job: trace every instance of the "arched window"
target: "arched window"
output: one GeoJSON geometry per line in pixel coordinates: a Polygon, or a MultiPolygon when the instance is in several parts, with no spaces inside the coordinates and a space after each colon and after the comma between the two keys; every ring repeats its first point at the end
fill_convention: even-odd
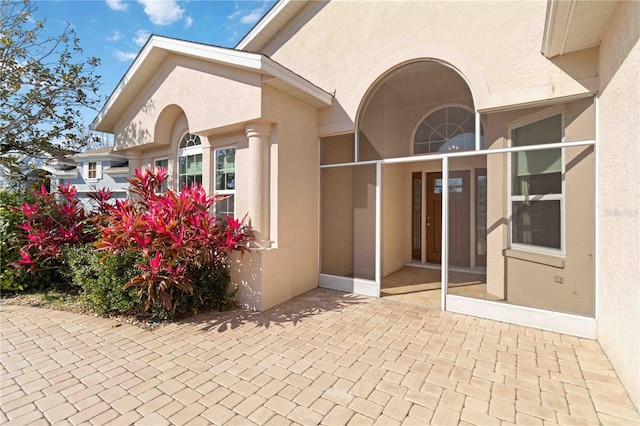
{"type": "MultiPolygon", "coordinates": [[[[475,114],[470,108],[463,106],[445,106],[429,113],[418,125],[414,134],[413,147],[414,154],[420,154],[455,151],[463,151],[475,149],[475,114]]],[[[483,135],[483,130],[481,125],[481,146],[484,146],[483,135]]]]}
{"type": "Polygon", "coordinates": [[[202,150],[200,137],[187,132],[182,138],[179,145],[178,154],[178,190],[180,190],[185,186],[190,186],[194,183],[202,184],[202,150]]]}

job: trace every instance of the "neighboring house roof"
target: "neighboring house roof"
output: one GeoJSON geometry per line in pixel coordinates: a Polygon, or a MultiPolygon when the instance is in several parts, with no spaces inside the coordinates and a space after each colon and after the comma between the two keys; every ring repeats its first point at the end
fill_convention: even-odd
{"type": "Polygon", "coordinates": [[[93,129],[113,133],[116,122],[131,105],[136,97],[161,66],[165,59],[171,54],[189,57],[258,73],[271,78],[263,78],[263,83],[279,90],[291,96],[316,107],[323,107],[332,105],[332,95],[264,55],[215,46],[211,45],[152,35],[142,49],[103,107],[91,126],[93,129]]]}
{"type": "Polygon", "coordinates": [[[110,167],[103,169],[103,173],[111,175],[128,175],[129,173],[129,167],[127,166],[119,166],[117,167],[110,167]]]}
{"type": "Polygon", "coordinates": [[[257,52],[261,49],[302,9],[307,5],[308,0],[279,0],[273,6],[240,41],[235,48],[237,49],[257,52]]]}
{"type": "Polygon", "coordinates": [[[82,161],[95,159],[96,160],[124,159],[128,159],[125,155],[116,153],[114,151],[114,145],[106,147],[92,150],[74,154],[71,158],[76,161],[82,161]]]}
{"type": "Polygon", "coordinates": [[[542,47],[542,52],[547,58],[598,46],[603,36],[608,23],[616,6],[616,0],[599,1],[579,0],[548,0],[542,47]]]}

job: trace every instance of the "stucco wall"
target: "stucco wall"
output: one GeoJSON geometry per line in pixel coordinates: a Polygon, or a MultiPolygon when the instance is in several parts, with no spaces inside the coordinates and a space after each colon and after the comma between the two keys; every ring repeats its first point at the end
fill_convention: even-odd
{"type": "Polygon", "coordinates": [[[168,144],[169,140],[166,133],[156,134],[156,125],[162,112],[172,105],[179,105],[188,120],[188,128],[193,133],[206,133],[212,129],[218,129],[260,118],[261,110],[261,77],[257,74],[183,57],[170,56],[146,89],[142,91],[138,101],[132,105],[115,129],[115,141],[117,149],[131,148],[150,143],[168,144]]]}
{"type": "Polygon", "coordinates": [[[383,188],[382,193],[383,207],[382,216],[383,238],[383,262],[382,273],[383,277],[403,267],[405,263],[411,259],[410,245],[411,237],[411,228],[405,225],[411,224],[411,207],[410,203],[411,189],[410,173],[407,179],[406,164],[385,165],[382,170],[382,182],[383,188]]]}
{"type": "MultiPolygon", "coordinates": [[[[488,247],[487,274],[488,292],[498,296],[505,296],[510,303],[532,307],[589,316],[594,316],[595,293],[594,276],[594,168],[595,158],[592,147],[565,148],[565,214],[566,220],[565,235],[566,247],[564,256],[548,256],[521,250],[504,250],[509,247],[508,222],[508,200],[507,183],[510,178],[508,167],[508,156],[503,154],[488,155],[488,247]],[[557,277],[564,279],[562,284],[554,282],[557,277]]],[[[487,115],[487,144],[492,148],[505,147],[509,138],[509,128],[551,114],[563,112],[565,127],[565,142],[595,139],[595,107],[592,99],[589,98],[549,108],[534,108],[487,115]]]]}
{"type": "Polygon", "coordinates": [[[640,42],[640,2],[629,1],[618,4],[600,46],[599,140],[597,145],[598,167],[598,206],[597,213],[599,245],[597,255],[598,295],[597,304],[598,338],[636,406],[640,408],[640,188],[637,181],[637,168],[640,163],[640,42]]]}
{"type": "Polygon", "coordinates": [[[273,40],[262,50],[274,59],[328,91],[337,93],[334,106],[320,111],[320,134],[352,129],[358,108],[367,91],[378,78],[388,70],[404,62],[418,58],[438,58],[450,63],[461,71],[469,81],[480,110],[507,103],[527,102],[555,96],[587,92],[597,73],[597,51],[593,49],[572,54],[552,62],[540,54],[547,2],[468,2],[462,7],[456,2],[427,2],[333,1],[328,3],[311,4],[273,40]],[[367,25],[358,25],[355,18],[367,25]]]}
{"type": "Polygon", "coordinates": [[[317,287],[318,270],[319,220],[319,156],[316,115],[316,109],[269,87],[263,87],[263,118],[277,123],[274,129],[271,147],[271,239],[275,241],[279,247],[291,247],[291,255],[292,297],[317,287]]]}

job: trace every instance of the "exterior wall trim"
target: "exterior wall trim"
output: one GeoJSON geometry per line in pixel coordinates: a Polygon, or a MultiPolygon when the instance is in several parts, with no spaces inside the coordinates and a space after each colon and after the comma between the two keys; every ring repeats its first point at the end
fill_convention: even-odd
{"type": "Polygon", "coordinates": [[[379,287],[375,280],[371,280],[359,278],[335,276],[321,273],[319,276],[319,287],[340,291],[378,298],[379,287]]]}
{"type": "Polygon", "coordinates": [[[469,315],[515,324],[592,339],[597,339],[597,321],[593,318],[521,306],[500,302],[496,302],[453,295],[447,295],[447,311],[469,315]]]}

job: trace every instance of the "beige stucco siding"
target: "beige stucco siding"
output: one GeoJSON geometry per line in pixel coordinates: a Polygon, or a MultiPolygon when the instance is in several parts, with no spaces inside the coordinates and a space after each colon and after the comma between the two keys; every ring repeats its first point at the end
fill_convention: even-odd
{"type": "Polygon", "coordinates": [[[263,118],[275,122],[271,148],[271,238],[281,247],[291,247],[291,268],[293,280],[292,287],[293,297],[317,286],[318,266],[319,224],[318,220],[319,208],[319,156],[316,113],[316,109],[265,85],[263,89],[263,118]]]}
{"type": "MultiPolygon", "coordinates": [[[[566,243],[565,254],[551,256],[519,250],[509,250],[508,219],[508,182],[510,178],[508,166],[508,156],[501,154],[489,155],[487,160],[488,170],[488,245],[487,276],[488,292],[498,296],[506,296],[509,303],[588,316],[594,316],[595,291],[594,280],[594,182],[595,158],[592,147],[565,148],[565,214],[566,221],[564,236],[566,243]],[[556,278],[562,278],[563,284],[555,283],[556,278]]],[[[593,140],[595,136],[595,106],[591,98],[549,108],[528,109],[487,115],[486,142],[492,148],[506,147],[510,128],[548,114],[563,113],[565,128],[565,141],[593,140]]]]}
{"type": "Polygon", "coordinates": [[[308,5],[300,17],[289,24],[263,51],[282,64],[311,80],[320,87],[337,95],[335,105],[320,112],[320,134],[352,129],[356,114],[365,94],[375,81],[388,70],[404,62],[420,58],[436,58],[450,63],[461,71],[469,81],[480,109],[496,107],[502,104],[526,102],[591,91],[597,72],[597,51],[593,49],[576,53],[554,60],[546,59],[540,52],[545,18],[546,2],[470,2],[461,7],[457,2],[389,2],[369,1],[359,2],[339,1],[308,5]]]}
{"type": "Polygon", "coordinates": [[[637,177],[637,169],[640,162],[640,2],[619,2],[600,46],[599,138],[597,147],[598,163],[598,230],[599,246],[596,258],[598,277],[598,300],[597,305],[598,339],[608,356],[636,406],[640,408],[640,316],[640,190],[637,177]]]}
{"type": "Polygon", "coordinates": [[[179,58],[170,56],[151,83],[140,95],[137,102],[133,104],[115,129],[115,141],[117,149],[127,149],[150,143],[165,144],[169,143],[165,128],[156,126],[165,108],[178,105],[186,117],[190,133],[205,133],[215,129],[220,129],[260,118],[261,110],[261,75],[188,58],[179,58]],[[162,134],[156,134],[156,129],[162,129],[162,134]]]}

